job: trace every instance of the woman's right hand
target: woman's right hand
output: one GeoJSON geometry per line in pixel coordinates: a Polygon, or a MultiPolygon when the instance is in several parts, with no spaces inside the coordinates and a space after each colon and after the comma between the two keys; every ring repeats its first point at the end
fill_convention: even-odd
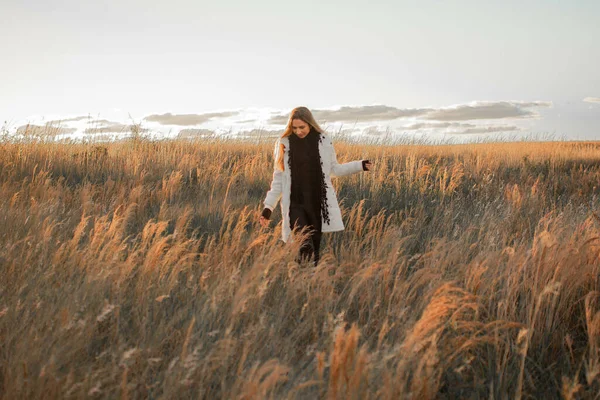
{"type": "Polygon", "coordinates": [[[261,226],[266,227],[269,225],[269,221],[271,216],[272,211],[269,208],[265,207],[260,215],[259,220],[259,224],[260,222],[261,226]]]}

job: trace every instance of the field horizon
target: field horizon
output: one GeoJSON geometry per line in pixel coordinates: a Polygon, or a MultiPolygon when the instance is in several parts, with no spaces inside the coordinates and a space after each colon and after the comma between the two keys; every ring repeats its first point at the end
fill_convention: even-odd
{"type": "Polygon", "coordinates": [[[446,144],[408,143],[383,146],[334,139],[339,162],[369,158],[373,163],[372,171],[334,179],[346,230],[324,235],[318,268],[294,262],[299,245],[282,243],[279,204],[267,229],[257,223],[273,170],[273,139],[250,141],[152,141],[136,137],[116,143],[0,142],[0,398],[236,398],[342,399],[533,398],[596,399],[600,390],[600,142],[582,141],[446,144]]]}

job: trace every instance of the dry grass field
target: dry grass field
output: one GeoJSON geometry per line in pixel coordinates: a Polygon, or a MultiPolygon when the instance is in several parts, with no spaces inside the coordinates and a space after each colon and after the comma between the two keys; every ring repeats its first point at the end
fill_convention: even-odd
{"type": "Polygon", "coordinates": [[[0,143],[0,398],[243,399],[460,399],[600,398],[600,147],[600,143],[532,142],[438,146],[430,145],[369,146],[336,141],[339,162],[367,158],[373,161],[373,171],[334,179],[347,230],[324,235],[321,263],[316,269],[293,262],[299,245],[281,243],[280,209],[275,210],[270,228],[262,228],[256,221],[273,172],[273,141],[249,142],[130,141],[108,144],[0,143]]]}

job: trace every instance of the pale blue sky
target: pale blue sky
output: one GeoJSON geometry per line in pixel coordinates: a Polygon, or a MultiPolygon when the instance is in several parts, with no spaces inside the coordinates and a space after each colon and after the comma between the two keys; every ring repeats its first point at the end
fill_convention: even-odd
{"type": "Polygon", "coordinates": [[[0,29],[0,119],[18,121],[34,116],[105,115],[115,108],[140,118],[152,114],[182,114],[244,109],[252,107],[285,110],[301,104],[317,109],[378,104],[400,108],[442,108],[474,102],[531,101],[553,102],[542,111],[530,129],[600,139],[600,103],[583,101],[585,97],[600,98],[600,1],[513,0],[495,1],[288,1],[148,1],[0,0],[0,14],[4,17],[0,29]]]}

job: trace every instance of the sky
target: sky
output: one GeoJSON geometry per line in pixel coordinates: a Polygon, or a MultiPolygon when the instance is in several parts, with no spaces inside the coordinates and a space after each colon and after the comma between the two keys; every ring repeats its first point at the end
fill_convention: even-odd
{"type": "Polygon", "coordinates": [[[520,135],[547,133],[571,139],[600,139],[600,0],[525,0],[317,1],[223,0],[169,1],[109,0],[89,2],[70,0],[0,0],[0,50],[0,121],[15,131],[27,124],[41,127],[59,120],[62,134],[98,134],[139,122],[149,130],[174,135],[212,130],[281,130],[286,115],[294,106],[308,106],[328,129],[347,129],[363,136],[391,129],[399,134],[453,135],[474,137],[505,132],[520,135]]]}

